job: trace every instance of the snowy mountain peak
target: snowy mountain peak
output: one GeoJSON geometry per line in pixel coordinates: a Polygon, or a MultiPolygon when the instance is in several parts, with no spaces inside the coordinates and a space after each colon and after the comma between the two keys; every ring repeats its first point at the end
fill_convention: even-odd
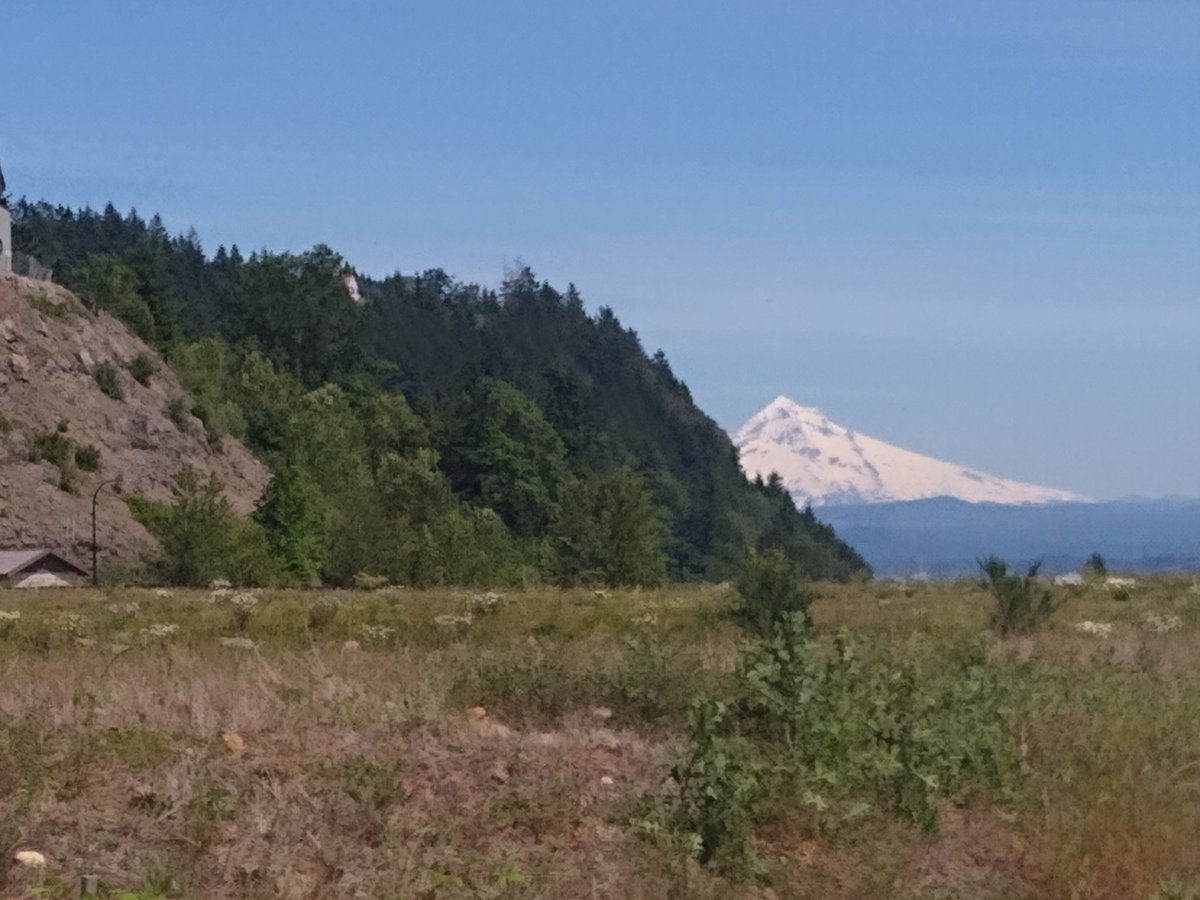
{"type": "Polygon", "coordinates": [[[778,472],[798,504],[866,503],[950,497],[972,502],[1027,504],[1086,501],[1085,497],[1065,491],[1000,478],[912,452],[855,432],[829,419],[820,409],[800,405],[782,394],[748,420],[732,437],[740,451],[743,468],[750,477],[778,472]]]}

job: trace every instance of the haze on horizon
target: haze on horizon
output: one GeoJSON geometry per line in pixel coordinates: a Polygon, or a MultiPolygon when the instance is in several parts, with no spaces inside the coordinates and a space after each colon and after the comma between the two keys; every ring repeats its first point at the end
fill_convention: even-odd
{"type": "Polygon", "coordinates": [[[91,5],[19,0],[5,13],[6,46],[11,83],[0,125],[0,160],[14,196],[160,213],[173,232],[195,226],[210,253],[220,244],[294,251],[327,242],[369,275],[441,267],[460,279],[495,284],[518,257],[561,288],[574,281],[591,309],[610,304],[651,351],[661,346],[701,407],[731,431],[780,393],[824,410],[832,419],[906,448],[1004,476],[1104,498],[1200,493],[1200,102],[1200,1],[957,3],[944,0],[840,4],[820,9],[779,2],[735,10],[724,4],[613,3],[591,9],[548,3],[174,5],[119,0],[91,5]]]}

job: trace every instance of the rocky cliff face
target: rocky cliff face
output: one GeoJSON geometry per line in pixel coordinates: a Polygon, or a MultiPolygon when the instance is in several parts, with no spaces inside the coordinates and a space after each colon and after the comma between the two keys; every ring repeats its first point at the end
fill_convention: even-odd
{"type": "MultiPolygon", "coordinates": [[[[219,449],[210,446],[201,423],[189,414],[193,402],[158,355],[111,315],[90,313],[71,293],[53,284],[0,273],[0,547],[46,546],[85,566],[90,557],[92,491],[103,481],[120,476],[124,491],[165,499],[174,476],[185,463],[219,478],[231,503],[240,513],[250,512],[269,479],[268,471],[239,441],[225,436],[219,449]],[[44,447],[62,447],[68,438],[81,465],[63,467],[47,460],[33,461],[40,436],[44,447]],[[112,369],[122,400],[102,392],[95,372],[107,363],[112,369]],[[145,386],[133,378],[128,366],[141,355],[156,368],[145,386]],[[84,471],[90,461],[80,447],[98,450],[98,470],[84,471]],[[175,400],[176,416],[167,412],[175,400]]],[[[102,560],[133,564],[155,541],[132,517],[124,501],[107,489],[99,494],[97,521],[102,560]]]]}

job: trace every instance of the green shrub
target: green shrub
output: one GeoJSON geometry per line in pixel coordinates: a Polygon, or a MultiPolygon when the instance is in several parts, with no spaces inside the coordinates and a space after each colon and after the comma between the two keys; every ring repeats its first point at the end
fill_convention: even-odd
{"type": "Polygon", "coordinates": [[[94,372],[94,378],[102,393],[115,400],[122,401],[124,397],[117,368],[110,362],[106,361],[97,366],[94,372]]]}
{"type": "MultiPolygon", "coordinates": [[[[47,461],[59,470],[58,486],[61,490],[71,493],[76,493],[78,472],[76,444],[67,435],[68,424],[66,420],[61,420],[55,431],[43,432],[35,435],[31,445],[28,457],[31,462],[47,461]]],[[[85,448],[83,461],[91,463],[91,459],[85,448]]],[[[97,450],[95,461],[98,467],[99,455],[97,450]]]]}
{"type": "Polygon", "coordinates": [[[671,811],[676,830],[694,834],[698,858],[725,868],[746,868],[754,863],[747,850],[750,833],[757,826],[780,821],[830,834],[843,831],[872,810],[884,811],[927,832],[937,828],[936,798],[960,802],[981,789],[1003,794],[1021,783],[1021,763],[1014,708],[1018,684],[989,660],[984,643],[933,653],[929,637],[915,637],[902,647],[870,654],[843,635],[824,642],[813,639],[801,612],[784,617],[770,640],[749,641],[737,661],[735,697],[725,704],[699,700],[693,707],[689,748],[673,773],[681,788],[671,811]]]}
{"type": "Polygon", "coordinates": [[[127,368],[134,380],[144,386],[149,386],[150,380],[157,372],[157,367],[153,360],[146,353],[140,353],[130,361],[127,368]]]}
{"type": "Polygon", "coordinates": [[[735,584],[741,602],[735,609],[735,616],[742,626],[751,632],[763,637],[769,637],[792,615],[799,614],[806,622],[810,621],[809,608],[817,595],[803,583],[796,567],[780,549],[770,549],[753,555],[743,567],[735,584]]]}
{"type": "Polygon", "coordinates": [[[260,585],[278,581],[282,574],[270,556],[262,531],[254,521],[238,518],[223,494],[220,482],[213,476],[205,478],[188,465],[176,475],[171,504],[161,504],[141,498],[131,498],[129,504],[136,518],[159,540],[160,554],[153,564],[156,577],[163,582],[188,586],[204,586],[218,578],[226,578],[239,585],[260,585]]]}
{"type": "Polygon", "coordinates": [[[68,424],[64,419],[58,425],[56,430],[44,432],[35,435],[29,454],[29,461],[34,462],[46,461],[57,467],[61,468],[72,460],[74,445],[73,441],[67,436],[68,424]]]}
{"type": "Polygon", "coordinates": [[[996,606],[991,618],[992,627],[1002,635],[1035,632],[1056,609],[1051,590],[1040,587],[1037,580],[1041,562],[1034,563],[1023,578],[1015,572],[1008,572],[1008,564],[993,555],[978,561],[983,576],[981,583],[983,588],[990,591],[995,601],[996,606]]]}
{"type": "Polygon", "coordinates": [[[59,489],[65,492],[73,494],[78,493],[78,470],[73,462],[60,468],[58,485],[59,489]]]}
{"type": "Polygon", "coordinates": [[[680,787],[676,808],[676,827],[694,837],[692,846],[700,864],[711,864],[732,874],[749,874],[756,866],[749,842],[755,821],[755,808],[761,793],[761,784],[747,740],[727,735],[729,711],[723,703],[706,698],[693,701],[689,712],[690,744],[672,770],[672,776],[680,787]]]}
{"type": "Polygon", "coordinates": [[[168,418],[176,427],[179,431],[186,431],[187,427],[187,410],[185,400],[181,397],[174,397],[168,403],[166,407],[165,412],[168,418]]]}
{"type": "Polygon", "coordinates": [[[0,435],[8,434],[11,430],[11,424],[7,418],[2,414],[0,414],[0,435]]]}
{"type": "Polygon", "coordinates": [[[66,302],[57,302],[41,292],[26,295],[25,298],[31,307],[47,317],[62,320],[71,320],[74,316],[75,310],[66,302]]]}
{"type": "Polygon", "coordinates": [[[101,451],[94,445],[78,446],[75,451],[75,462],[80,470],[88,472],[95,472],[100,469],[101,451]]]}
{"type": "Polygon", "coordinates": [[[223,433],[215,423],[213,416],[206,404],[198,402],[191,407],[191,414],[201,422],[205,431],[207,443],[215,450],[219,451],[222,444],[223,433]]]}

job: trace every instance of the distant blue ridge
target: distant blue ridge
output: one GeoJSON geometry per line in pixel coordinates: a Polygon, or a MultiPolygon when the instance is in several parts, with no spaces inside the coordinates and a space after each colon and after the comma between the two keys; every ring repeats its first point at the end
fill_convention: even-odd
{"type": "Polygon", "coordinates": [[[1200,500],[1183,499],[1145,500],[1017,506],[994,504],[974,504],[949,497],[923,500],[867,504],[821,506],[814,510],[819,519],[829,524],[871,564],[877,576],[909,576],[922,572],[936,579],[976,574],[978,557],[994,554],[1022,567],[1041,558],[1046,575],[1074,571],[1095,551],[1103,555],[1110,570],[1161,571],[1200,570],[1200,500]]]}

